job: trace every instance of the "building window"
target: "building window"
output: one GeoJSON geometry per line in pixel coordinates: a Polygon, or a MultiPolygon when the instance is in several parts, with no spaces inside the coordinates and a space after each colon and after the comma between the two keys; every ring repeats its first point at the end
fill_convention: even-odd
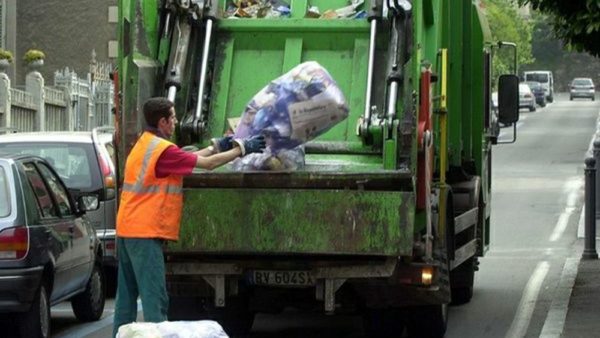
{"type": "Polygon", "coordinates": [[[108,42],[108,57],[111,58],[117,58],[118,56],[118,41],[116,40],[112,40],[108,42]]]}
{"type": "Polygon", "coordinates": [[[116,6],[109,6],[108,9],[108,23],[117,23],[118,21],[118,7],[116,6]]]}

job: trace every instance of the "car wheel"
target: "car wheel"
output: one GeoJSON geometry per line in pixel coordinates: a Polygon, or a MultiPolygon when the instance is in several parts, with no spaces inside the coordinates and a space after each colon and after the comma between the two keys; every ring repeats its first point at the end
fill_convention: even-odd
{"type": "Polygon", "coordinates": [[[536,111],[536,109],[535,104],[529,107],[529,111],[532,112],[536,111]]]}
{"type": "Polygon", "coordinates": [[[42,284],[39,288],[35,296],[35,298],[30,309],[26,313],[19,314],[18,323],[19,331],[22,337],[43,338],[50,337],[50,304],[46,286],[42,284]]]}
{"type": "Polygon", "coordinates": [[[98,265],[94,265],[94,268],[86,286],[85,291],[72,298],[71,302],[73,311],[77,319],[85,322],[98,320],[101,316],[103,312],[105,303],[105,299],[104,280],[102,270],[98,265]]]}
{"type": "Polygon", "coordinates": [[[573,101],[573,97],[571,95],[570,97],[570,101],[573,101]]]}

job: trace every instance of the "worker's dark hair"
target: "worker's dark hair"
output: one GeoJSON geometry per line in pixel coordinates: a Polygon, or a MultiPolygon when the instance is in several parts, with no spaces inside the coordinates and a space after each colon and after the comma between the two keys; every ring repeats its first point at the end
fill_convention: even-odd
{"type": "Polygon", "coordinates": [[[175,105],[170,101],[163,97],[154,97],[149,99],[144,103],[143,110],[144,116],[147,124],[152,127],[158,127],[158,123],[161,118],[169,119],[170,115],[170,109],[175,105]]]}

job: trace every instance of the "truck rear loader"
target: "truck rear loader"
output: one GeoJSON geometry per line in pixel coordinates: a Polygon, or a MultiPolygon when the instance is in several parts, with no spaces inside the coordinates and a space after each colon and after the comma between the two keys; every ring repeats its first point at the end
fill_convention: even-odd
{"type": "Polygon", "coordinates": [[[210,318],[218,320],[231,335],[248,331],[257,312],[277,313],[288,307],[333,313],[361,313],[369,336],[391,336],[406,327],[417,336],[443,336],[446,328],[448,303],[467,303],[472,297],[477,258],[485,253],[490,241],[492,145],[498,141],[498,122],[515,126],[518,119],[518,78],[512,74],[501,75],[497,85],[491,69],[494,50],[512,44],[492,42],[483,3],[476,0],[368,0],[364,2],[341,0],[289,0],[289,15],[272,18],[225,18],[231,0],[119,0],[119,71],[114,78],[119,102],[116,110],[118,151],[120,167],[144,125],[141,107],[148,97],[164,96],[175,102],[179,123],[174,142],[182,146],[197,143],[208,145],[210,138],[224,135],[255,93],[271,81],[304,61],[316,61],[328,70],[343,92],[349,104],[349,117],[320,137],[305,144],[305,169],[294,171],[233,171],[227,167],[213,171],[199,171],[184,179],[184,208],[179,242],[169,243],[165,250],[171,320],[210,318]],[[356,18],[314,18],[306,13],[315,5],[322,11],[355,5],[356,18]],[[499,113],[491,109],[490,91],[497,86],[499,93],[499,113]]]}

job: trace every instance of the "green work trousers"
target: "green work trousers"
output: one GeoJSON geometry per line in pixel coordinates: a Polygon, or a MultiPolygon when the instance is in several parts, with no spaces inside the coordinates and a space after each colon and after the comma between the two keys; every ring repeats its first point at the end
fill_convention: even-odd
{"type": "Polygon", "coordinates": [[[136,321],[137,315],[137,297],[141,298],[144,322],[159,322],[166,321],[169,302],[165,282],[165,267],[162,246],[163,241],[158,239],[117,238],[118,274],[118,281],[114,316],[113,337],[115,337],[120,326],[136,321]]]}

